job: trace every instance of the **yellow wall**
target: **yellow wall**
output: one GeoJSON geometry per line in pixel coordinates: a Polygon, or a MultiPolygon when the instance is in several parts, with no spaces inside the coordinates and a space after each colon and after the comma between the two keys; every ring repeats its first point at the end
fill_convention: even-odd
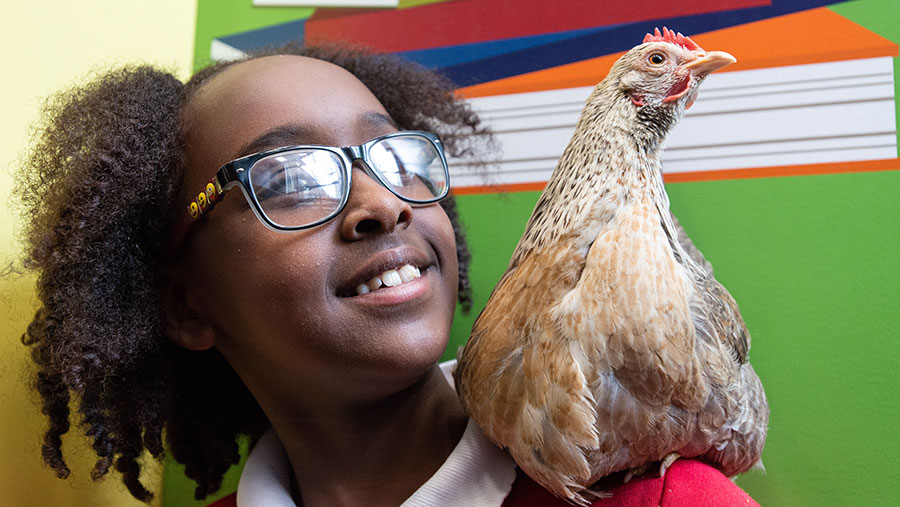
{"type": "MultiPolygon", "coordinates": [[[[152,63],[174,71],[183,79],[188,75],[191,63],[196,13],[196,0],[45,0],[37,2],[25,0],[7,0],[0,8],[3,28],[0,32],[0,51],[2,55],[0,94],[0,194],[3,204],[0,208],[0,261],[4,267],[16,254],[15,222],[6,200],[12,188],[12,174],[28,143],[27,128],[36,118],[41,99],[54,91],[84,79],[90,72],[117,65],[134,62],[152,63]]],[[[128,496],[117,477],[112,475],[98,486],[89,477],[93,462],[80,437],[65,439],[65,448],[72,474],[67,481],[58,480],[40,461],[40,439],[46,424],[27,385],[26,350],[18,340],[34,308],[30,279],[0,279],[0,410],[0,506],[114,506],[141,505],[128,496]]]]}

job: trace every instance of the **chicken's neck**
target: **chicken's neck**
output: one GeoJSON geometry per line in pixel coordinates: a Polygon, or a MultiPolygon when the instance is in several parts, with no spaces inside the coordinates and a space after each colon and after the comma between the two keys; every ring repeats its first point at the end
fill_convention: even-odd
{"type": "Polygon", "coordinates": [[[582,114],[573,135],[533,213],[519,247],[528,249],[551,243],[559,238],[573,234],[581,247],[587,248],[605,224],[612,220],[618,212],[638,202],[651,202],[658,207],[664,223],[669,214],[669,201],[663,185],[659,156],[670,127],[678,118],[668,119],[661,125],[655,124],[652,114],[637,114],[635,107],[627,97],[620,97],[600,85],[596,88],[582,114]]]}

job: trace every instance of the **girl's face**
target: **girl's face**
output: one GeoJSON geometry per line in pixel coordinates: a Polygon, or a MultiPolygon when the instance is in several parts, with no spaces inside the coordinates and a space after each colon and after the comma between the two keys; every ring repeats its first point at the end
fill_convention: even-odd
{"type": "MultiPolygon", "coordinates": [[[[439,205],[412,208],[359,169],[354,167],[348,205],[338,217],[314,229],[289,233],[272,232],[260,223],[239,191],[234,190],[194,227],[188,240],[182,274],[188,284],[183,313],[192,316],[186,328],[199,337],[194,346],[216,345],[267,411],[286,400],[307,400],[320,406],[330,403],[362,402],[409,387],[438,361],[446,345],[457,292],[457,263],[452,225],[439,205]],[[408,264],[420,268],[421,278],[359,296],[355,287],[375,276],[408,264]]],[[[187,169],[181,199],[187,205],[192,192],[199,191],[221,165],[246,154],[286,145],[305,144],[352,146],[398,129],[381,104],[353,75],[330,63],[297,56],[274,56],[243,62],[225,70],[200,87],[185,112],[187,169]]]]}

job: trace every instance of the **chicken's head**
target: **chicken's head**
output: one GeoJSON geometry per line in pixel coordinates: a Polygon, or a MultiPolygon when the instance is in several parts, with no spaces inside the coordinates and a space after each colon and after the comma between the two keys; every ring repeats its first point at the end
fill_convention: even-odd
{"type": "Polygon", "coordinates": [[[628,98],[636,108],[649,108],[665,110],[677,110],[676,115],[692,105],[696,97],[699,85],[709,73],[735,62],[735,58],[728,53],[717,51],[706,52],[690,38],[664,28],[661,33],[657,28],[654,34],[647,34],[642,44],[630,50],[614,64],[609,76],[618,75],[618,90],[628,98]]]}

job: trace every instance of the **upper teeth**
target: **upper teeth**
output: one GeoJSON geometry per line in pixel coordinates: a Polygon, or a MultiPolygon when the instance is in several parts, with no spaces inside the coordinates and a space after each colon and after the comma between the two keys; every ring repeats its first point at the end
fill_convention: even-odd
{"type": "Polygon", "coordinates": [[[397,269],[389,269],[365,283],[358,285],[356,289],[358,295],[362,295],[378,289],[383,286],[393,287],[404,282],[408,282],[421,276],[420,270],[416,267],[409,264],[406,264],[397,269]]]}

